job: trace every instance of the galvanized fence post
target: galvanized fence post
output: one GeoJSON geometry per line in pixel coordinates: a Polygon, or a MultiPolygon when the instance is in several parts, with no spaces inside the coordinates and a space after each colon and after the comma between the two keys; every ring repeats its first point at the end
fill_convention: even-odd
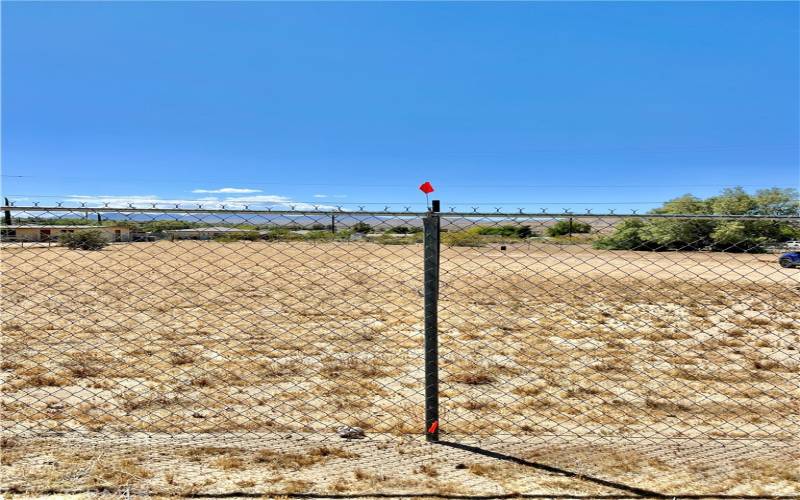
{"type": "Polygon", "coordinates": [[[426,440],[430,442],[437,442],[439,438],[439,405],[438,394],[439,390],[438,369],[438,304],[439,282],[440,246],[440,231],[439,200],[433,200],[431,209],[423,220],[424,230],[424,305],[425,327],[424,341],[425,361],[425,410],[426,440]]]}

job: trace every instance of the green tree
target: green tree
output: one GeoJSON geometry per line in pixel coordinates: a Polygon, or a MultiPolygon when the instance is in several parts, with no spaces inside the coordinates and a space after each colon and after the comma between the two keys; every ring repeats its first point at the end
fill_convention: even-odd
{"type": "MultiPolygon", "coordinates": [[[[764,247],[772,243],[777,243],[797,238],[800,232],[797,226],[793,227],[780,221],[761,220],[723,221],[717,222],[710,235],[714,249],[722,251],[753,252],[763,251],[764,247]]],[[[754,195],[750,195],[739,187],[724,190],[719,196],[711,198],[714,214],[721,214],[775,216],[785,216],[800,215],[797,189],[770,188],[757,191],[754,195]]]]}
{"type": "Polygon", "coordinates": [[[690,194],[686,194],[677,198],[665,202],[663,206],[652,210],[651,213],[656,214],[682,214],[686,215],[695,214],[711,214],[709,201],[701,199],[690,194]]]}
{"type": "MultiPolygon", "coordinates": [[[[800,238],[800,227],[785,221],[771,220],[730,220],[710,218],[677,218],[629,219],[618,225],[613,234],[599,238],[595,243],[596,248],[617,249],[679,250],[694,250],[709,248],[718,251],[745,252],[761,252],[768,245],[793,239],[800,238]]],[[[776,188],[761,190],[751,195],[740,187],[724,189],[720,194],[704,200],[691,195],[685,195],[667,202],[662,207],[652,210],[651,214],[668,215],[734,215],[795,216],[800,215],[800,204],[797,190],[776,188]]]]}
{"type": "Polygon", "coordinates": [[[594,247],[600,249],[625,250],[642,250],[651,249],[650,245],[646,244],[642,238],[641,232],[643,227],[645,226],[645,222],[640,218],[624,220],[617,226],[613,234],[600,237],[594,243],[594,247]]]}
{"type": "Polygon", "coordinates": [[[719,195],[709,199],[711,213],[716,214],[741,215],[752,214],[758,205],[755,199],[740,187],[734,188],[727,188],[719,195]]]}
{"type": "Polygon", "coordinates": [[[786,189],[776,188],[770,188],[757,191],[754,197],[756,204],[755,212],[759,215],[784,216],[800,216],[800,196],[797,189],[791,188],[786,189]]]}
{"type": "Polygon", "coordinates": [[[664,250],[698,250],[711,244],[710,234],[714,227],[714,221],[707,219],[651,219],[640,229],[640,237],[648,246],[664,250]]]}

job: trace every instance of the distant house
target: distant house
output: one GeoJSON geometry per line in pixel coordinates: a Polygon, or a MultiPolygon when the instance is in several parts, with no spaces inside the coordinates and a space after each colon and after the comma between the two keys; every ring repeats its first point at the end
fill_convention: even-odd
{"type": "Polygon", "coordinates": [[[195,228],[163,231],[170,239],[183,239],[204,240],[208,240],[232,234],[238,234],[251,232],[255,232],[244,229],[240,229],[228,227],[201,227],[195,228]]]}
{"type": "Polygon", "coordinates": [[[80,225],[8,225],[0,228],[2,232],[1,236],[3,241],[41,242],[56,241],[61,234],[85,230],[98,230],[106,234],[109,241],[117,242],[130,241],[130,228],[123,226],[102,226],[80,225]]]}

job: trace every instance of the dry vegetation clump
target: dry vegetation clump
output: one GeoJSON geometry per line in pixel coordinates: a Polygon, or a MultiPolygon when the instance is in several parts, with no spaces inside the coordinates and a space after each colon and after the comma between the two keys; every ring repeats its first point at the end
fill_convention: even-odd
{"type": "Polygon", "coordinates": [[[64,386],[72,385],[74,381],[71,373],[62,369],[54,369],[39,365],[29,366],[31,365],[16,364],[14,371],[14,375],[7,387],[10,390],[19,390],[29,388],[63,387],[64,386]]]}
{"type": "Polygon", "coordinates": [[[201,375],[194,377],[190,380],[190,384],[195,387],[201,388],[205,388],[214,387],[215,383],[213,378],[205,375],[201,375]]]}
{"type": "Polygon", "coordinates": [[[322,367],[319,372],[324,376],[331,379],[348,378],[358,378],[367,380],[382,377],[386,375],[386,371],[374,361],[371,362],[354,358],[341,359],[332,357],[321,359],[322,367]]]}
{"type": "Polygon", "coordinates": [[[120,407],[127,412],[131,412],[139,410],[143,410],[163,408],[179,404],[177,395],[171,395],[165,392],[157,391],[149,391],[143,394],[135,392],[129,392],[122,395],[121,398],[120,407]]]}
{"type": "Polygon", "coordinates": [[[340,458],[344,459],[359,458],[360,455],[356,453],[348,451],[342,448],[334,446],[321,446],[312,450],[311,453],[313,455],[318,455],[324,458],[340,458]]]}
{"type": "Polygon", "coordinates": [[[202,461],[208,457],[216,457],[228,454],[236,454],[243,453],[243,450],[239,448],[214,446],[194,446],[192,447],[188,447],[180,450],[181,454],[194,462],[198,462],[202,461]]]}
{"type": "Polygon", "coordinates": [[[492,374],[484,372],[472,371],[465,371],[456,372],[449,377],[453,382],[471,385],[483,385],[490,384],[496,380],[492,374]]]}
{"type": "Polygon", "coordinates": [[[313,481],[304,480],[290,479],[282,483],[283,490],[286,494],[301,493],[307,492],[314,485],[313,481]]]}
{"type": "Polygon", "coordinates": [[[62,365],[76,378],[87,378],[100,376],[109,365],[110,360],[94,353],[75,353],[68,358],[62,365]]]}
{"type": "Polygon", "coordinates": [[[470,411],[482,411],[487,410],[494,409],[498,408],[498,404],[492,401],[482,400],[468,400],[462,403],[460,407],[470,411]]]}
{"type": "Polygon", "coordinates": [[[737,476],[737,480],[742,483],[746,483],[753,479],[777,481],[783,481],[794,484],[800,490],[800,467],[790,461],[754,459],[736,463],[737,476]]]}
{"type": "Polygon", "coordinates": [[[445,374],[445,379],[457,383],[469,385],[487,385],[497,383],[502,379],[506,379],[514,376],[520,374],[520,369],[507,363],[502,364],[498,363],[463,360],[460,360],[451,365],[444,365],[443,370],[445,374]]]}
{"type": "Polygon", "coordinates": [[[185,352],[170,352],[169,359],[170,363],[175,366],[178,366],[190,364],[193,362],[194,358],[191,353],[185,352]]]}
{"type": "Polygon", "coordinates": [[[645,407],[655,410],[666,412],[683,412],[688,411],[692,408],[688,404],[680,401],[676,402],[663,399],[649,398],[645,398],[645,407]]]}
{"type": "Polygon", "coordinates": [[[471,474],[493,478],[503,477],[510,466],[507,464],[483,463],[473,463],[468,465],[468,469],[471,474]]]}
{"type": "Polygon", "coordinates": [[[245,464],[244,460],[238,456],[224,455],[214,461],[214,465],[219,468],[223,470],[233,470],[240,469],[244,468],[245,464]]]}
{"type": "Polygon", "coordinates": [[[117,487],[139,483],[144,479],[152,477],[153,473],[142,465],[139,459],[128,458],[124,458],[116,460],[98,460],[90,474],[96,485],[101,486],[107,485],[117,487]]]}
{"type": "Polygon", "coordinates": [[[19,440],[12,437],[4,436],[0,438],[0,465],[10,465],[16,461],[21,455],[18,450],[19,444],[20,444],[19,440]]]}
{"type": "Polygon", "coordinates": [[[338,447],[330,446],[320,446],[303,453],[275,452],[277,451],[265,449],[259,451],[255,454],[254,461],[260,464],[264,464],[276,470],[289,469],[299,469],[322,463],[334,459],[350,459],[360,457],[357,453],[350,452],[338,447]]]}
{"type": "Polygon", "coordinates": [[[414,471],[417,473],[426,475],[430,477],[436,477],[439,475],[439,471],[436,468],[429,464],[422,464],[414,471]]]}
{"type": "Polygon", "coordinates": [[[334,446],[319,446],[306,450],[294,452],[267,449],[255,450],[233,447],[225,447],[207,446],[185,448],[182,453],[187,459],[193,462],[209,462],[214,466],[223,470],[237,470],[252,467],[261,467],[265,466],[273,470],[302,469],[336,459],[349,459],[358,458],[359,454],[334,446]]]}
{"type": "Polygon", "coordinates": [[[288,360],[284,362],[274,361],[269,361],[258,364],[258,374],[266,378],[273,379],[282,379],[299,375],[303,373],[303,367],[297,360],[288,360]]]}

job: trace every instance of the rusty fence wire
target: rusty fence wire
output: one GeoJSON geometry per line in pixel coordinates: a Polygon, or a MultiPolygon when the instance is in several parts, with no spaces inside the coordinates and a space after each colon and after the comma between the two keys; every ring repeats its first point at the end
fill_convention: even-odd
{"type": "Polygon", "coordinates": [[[369,493],[483,495],[518,493],[561,495],[800,494],[800,228],[797,216],[555,214],[289,210],[8,206],[2,227],[2,489],[14,493],[121,491],[140,494],[360,494],[369,493]],[[435,440],[425,416],[426,391],[437,396],[435,440]],[[427,340],[437,342],[436,364],[425,363],[427,340]],[[436,266],[435,289],[424,279],[425,263],[436,266]],[[424,221],[436,220],[436,233],[423,231],[424,221]],[[426,324],[425,303],[439,314],[426,324]]]}

